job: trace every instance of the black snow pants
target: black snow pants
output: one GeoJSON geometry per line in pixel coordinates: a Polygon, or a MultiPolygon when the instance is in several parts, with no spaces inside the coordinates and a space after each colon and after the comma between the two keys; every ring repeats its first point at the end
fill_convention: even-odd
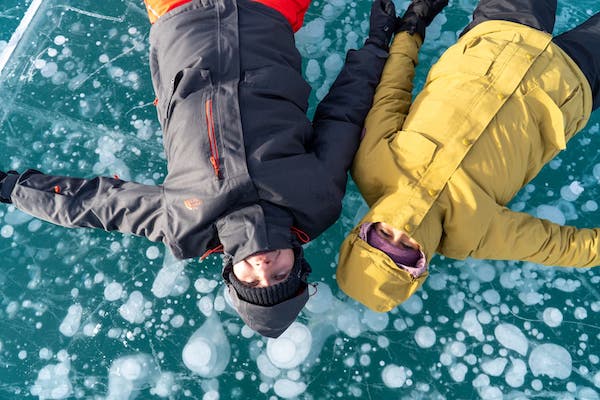
{"type": "MultiPolygon", "coordinates": [[[[473,21],[464,29],[461,36],[480,23],[489,20],[504,20],[519,23],[551,34],[554,28],[557,5],[557,0],[481,0],[473,13],[473,21]]],[[[597,13],[578,26],[553,38],[554,42],[574,60],[588,80],[591,86],[593,97],[593,111],[600,107],[600,13],[597,13]]]]}

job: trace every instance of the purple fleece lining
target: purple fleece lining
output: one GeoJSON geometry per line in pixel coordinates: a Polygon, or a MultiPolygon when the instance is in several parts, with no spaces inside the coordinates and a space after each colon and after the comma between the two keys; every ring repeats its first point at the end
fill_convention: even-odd
{"type": "Polygon", "coordinates": [[[424,253],[420,250],[416,249],[408,249],[398,247],[390,243],[380,236],[374,228],[373,230],[373,223],[365,223],[361,225],[359,237],[370,245],[380,250],[390,257],[398,267],[408,272],[415,278],[423,274],[427,269],[427,265],[424,253]]]}

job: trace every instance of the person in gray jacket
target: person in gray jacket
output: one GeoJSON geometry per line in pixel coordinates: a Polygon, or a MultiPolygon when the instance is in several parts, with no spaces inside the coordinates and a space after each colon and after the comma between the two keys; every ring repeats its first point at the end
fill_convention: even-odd
{"type": "Polygon", "coordinates": [[[186,259],[221,250],[226,254],[222,275],[228,286],[231,299],[244,322],[262,335],[276,338],[293,322],[308,299],[307,277],[311,269],[303,256],[301,244],[319,235],[338,218],[346,185],[348,169],[359,142],[361,131],[386,59],[391,35],[399,28],[413,31],[431,21],[447,2],[438,0],[414,0],[402,19],[397,19],[392,0],[375,0],[371,10],[369,35],[362,49],[349,51],[344,66],[328,94],[318,106],[312,122],[306,116],[310,87],[302,77],[300,56],[295,46],[292,25],[280,11],[256,1],[244,0],[177,0],[177,6],[158,16],[150,31],[150,65],[169,171],[162,185],[152,186],[109,177],[79,178],[47,175],[35,170],[0,173],[0,200],[44,220],[67,227],[88,227],[134,234],[165,243],[177,258],[186,259]]]}

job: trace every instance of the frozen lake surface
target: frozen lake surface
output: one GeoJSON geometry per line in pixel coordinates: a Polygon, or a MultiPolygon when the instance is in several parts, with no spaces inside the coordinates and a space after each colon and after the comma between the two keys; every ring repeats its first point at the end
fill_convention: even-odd
{"type": "MultiPolygon", "coordinates": [[[[334,277],[338,246],[366,209],[355,187],[350,183],[341,220],[305,248],[314,270],[311,278],[320,284],[298,320],[278,340],[260,338],[244,325],[232,309],[220,279],[220,257],[177,263],[161,244],[151,243],[142,238],[88,230],[70,230],[38,221],[9,206],[0,206],[0,399],[244,399],[251,398],[352,399],[600,399],[600,270],[555,268],[517,262],[433,259],[430,278],[414,298],[386,314],[376,314],[348,299],[338,290],[334,277]]],[[[48,173],[88,177],[100,174],[151,184],[162,183],[166,170],[147,63],[149,27],[141,0],[70,1],[48,0],[1,0],[0,11],[0,79],[0,168],[21,170],[35,168],[48,173]]],[[[561,223],[585,227],[600,226],[600,113],[596,111],[587,127],[512,202],[510,207],[561,223]]],[[[370,3],[345,0],[314,1],[297,39],[307,79],[312,85],[311,111],[325,93],[341,67],[345,52],[365,41],[370,3]]],[[[421,86],[429,68],[468,22],[475,0],[454,0],[429,30],[418,69],[417,87],[421,86]]],[[[560,1],[555,34],[574,26],[600,9],[598,1],[586,0],[575,2],[560,1]]]]}

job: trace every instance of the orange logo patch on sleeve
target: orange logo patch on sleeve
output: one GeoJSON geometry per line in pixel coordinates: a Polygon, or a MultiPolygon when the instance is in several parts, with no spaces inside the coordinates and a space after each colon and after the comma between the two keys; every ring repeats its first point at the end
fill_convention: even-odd
{"type": "Polygon", "coordinates": [[[192,198],[184,200],[184,204],[187,209],[192,210],[197,210],[200,206],[202,204],[202,200],[201,200],[197,198],[192,198]]]}

